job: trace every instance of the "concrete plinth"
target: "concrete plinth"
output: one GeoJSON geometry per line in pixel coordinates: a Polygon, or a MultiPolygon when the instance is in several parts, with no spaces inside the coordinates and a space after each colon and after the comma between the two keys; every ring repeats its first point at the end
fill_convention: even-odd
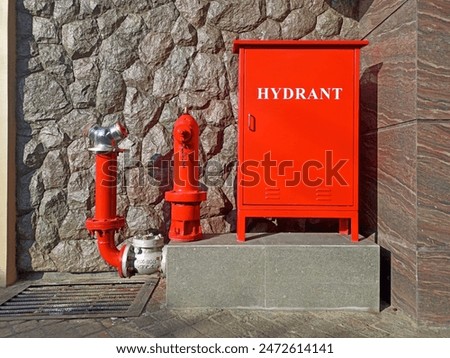
{"type": "Polygon", "coordinates": [[[204,240],[186,243],[172,242],[167,246],[167,303],[169,307],[189,308],[200,307],[281,309],[338,309],[379,311],[379,246],[367,240],[352,244],[349,237],[336,234],[279,234],[250,234],[247,242],[236,242],[236,234],[206,235],[204,240]]]}

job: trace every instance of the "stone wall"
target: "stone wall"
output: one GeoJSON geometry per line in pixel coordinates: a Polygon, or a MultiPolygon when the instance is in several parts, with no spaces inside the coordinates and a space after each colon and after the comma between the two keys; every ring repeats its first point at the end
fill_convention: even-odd
{"type": "Polygon", "coordinates": [[[17,0],[17,210],[18,270],[23,271],[62,271],[81,272],[107,270],[107,266],[98,255],[95,243],[84,228],[85,219],[93,214],[94,158],[87,150],[88,142],[84,133],[89,126],[95,123],[106,125],[121,119],[131,132],[122,146],[129,151],[119,157],[118,212],[125,215],[128,225],[123,237],[153,229],[166,230],[169,222],[169,207],[163,200],[164,191],[170,187],[171,130],[174,122],[186,105],[201,127],[201,157],[203,169],[203,183],[208,189],[208,200],[201,205],[202,226],[205,233],[234,231],[235,213],[234,183],[236,160],[237,80],[237,56],[231,53],[232,41],[238,39],[357,38],[357,14],[354,1],[293,0],[243,0],[17,0]]]}

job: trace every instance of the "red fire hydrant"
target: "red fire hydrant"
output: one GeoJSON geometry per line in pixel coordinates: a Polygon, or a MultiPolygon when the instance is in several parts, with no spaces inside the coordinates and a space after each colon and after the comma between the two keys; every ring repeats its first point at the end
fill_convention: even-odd
{"type": "Polygon", "coordinates": [[[174,143],[174,183],[172,191],[166,192],[165,197],[167,201],[172,203],[171,210],[171,224],[169,232],[169,238],[173,240],[184,241],[192,241],[200,239],[202,235],[200,223],[200,203],[206,199],[206,192],[200,190],[199,183],[199,163],[198,159],[199,145],[199,128],[197,123],[193,117],[186,113],[178,118],[174,125],[173,133],[174,143]]]}
{"type": "Polygon", "coordinates": [[[86,226],[90,233],[97,236],[97,241],[99,252],[106,262],[117,269],[121,277],[128,277],[126,266],[127,262],[126,244],[120,250],[116,247],[114,239],[115,233],[125,226],[125,219],[121,216],[117,216],[116,212],[117,184],[117,157],[119,150],[117,146],[118,142],[127,136],[127,131],[125,127],[119,123],[108,127],[101,127],[97,125],[93,126],[89,132],[89,136],[95,145],[89,150],[96,154],[95,208],[95,217],[87,219],[86,226]]]}

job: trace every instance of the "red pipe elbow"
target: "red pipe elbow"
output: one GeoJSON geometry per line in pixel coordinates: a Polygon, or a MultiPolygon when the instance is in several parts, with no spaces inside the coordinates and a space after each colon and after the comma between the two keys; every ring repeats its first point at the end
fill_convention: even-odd
{"type": "Polygon", "coordinates": [[[100,254],[105,261],[107,263],[117,269],[120,277],[125,277],[123,270],[123,262],[122,260],[124,252],[126,248],[124,245],[120,250],[115,246],[114,239],[114,231],[106,231],[104,232],[97,232],[97,243],[100,254]]]}

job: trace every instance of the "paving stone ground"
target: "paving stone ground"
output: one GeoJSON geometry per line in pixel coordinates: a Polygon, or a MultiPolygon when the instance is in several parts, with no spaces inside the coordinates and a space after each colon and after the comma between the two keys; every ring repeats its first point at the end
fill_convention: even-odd
{"type": "MultiPolygon", "coordinates": [[[[450,327],[443,328],[419,326],[401,311],[389,306],[378,313],[339,311],[277,311],[221,309],[168,309],[165,305],[165,280],[161,279],[146,307],[140,317],[126,318],[74,319],[20,320],[0,321],[0,337],[22,337],[26,338],[37,337],[113,337],[124,338],[157,337],[189,338],[204,337],[225,338],[229,337],[306,338],[318,337],[322,338],[357,337],[381,338],[386,337],[450,337],[450,327]]],[[[12,287],[0,289],[0,294],[6,293],[12,287]]],[[[51,279],[56,280],[59,275],[54,275],[51,279]]],[[[83,275],[76,275],[82,281],[83,275]]]]}

